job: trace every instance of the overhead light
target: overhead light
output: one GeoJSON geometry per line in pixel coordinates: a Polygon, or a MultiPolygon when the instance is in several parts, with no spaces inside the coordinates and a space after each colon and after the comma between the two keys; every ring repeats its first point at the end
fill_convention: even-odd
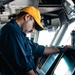
{"type": "Polygon", "coordinates": [[[2,7],[2,6],[11,2],[15,0],[0,0],[0,7],[2,7]]]}

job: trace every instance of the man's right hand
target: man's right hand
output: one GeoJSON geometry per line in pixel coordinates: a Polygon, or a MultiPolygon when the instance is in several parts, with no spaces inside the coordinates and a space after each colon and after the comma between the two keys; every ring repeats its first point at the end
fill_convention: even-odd
{"type": "Polygon", "coordinates": [[[33,70],[29,70],[31,71],[27,72],[27,75],[36,75],[34,71],[33,70]]]}

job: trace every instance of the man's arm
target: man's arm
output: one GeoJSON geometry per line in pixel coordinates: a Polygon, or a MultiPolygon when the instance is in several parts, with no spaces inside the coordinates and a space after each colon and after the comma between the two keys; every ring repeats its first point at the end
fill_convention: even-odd
{"type": "Polygon", "coordinates": [[[63,47],[62,51],[58,48],[55,48],[51,47],[53,48],[49,47],[45,47],[44,53],[45,55],[48,54],[52,54],[59,53],[64,52],[68,49],[67,48],[71,47],[67,45],[63,47]],[[61,51],[61,52],[60,52],[60,51],[61,51]]]}
{"type": "Polygon", "coordinates": [[[59,49],[57,48],[45,47],[44,53],[45,55],[48,54],[46,55],[50,54],[59,53],[59,49]]]}

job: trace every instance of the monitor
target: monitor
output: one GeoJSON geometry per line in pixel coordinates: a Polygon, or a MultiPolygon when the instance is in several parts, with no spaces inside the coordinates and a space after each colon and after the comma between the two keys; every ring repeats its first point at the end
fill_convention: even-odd
{"type": "Polygon", "coordinates": [[[74,4],[72,0],[62,0],[62,2],[61,2],[64,9],[67,15],[68,14],[69,15],[74,9],[74,4]]]}
{"type": "MultiPolygon", "coordinates": [[[[69,56],[63,55],[62,57],[57,64],[55,70],[53,71],[53,75],[72,75],[74,68],[75,64],[74,66],[75,62],[74,64],[74,59],[75,59],[73,55],[68,53],[69,56]]],[[[70,53],[71,53],[71,52],[70,51],[70,53]]]]}

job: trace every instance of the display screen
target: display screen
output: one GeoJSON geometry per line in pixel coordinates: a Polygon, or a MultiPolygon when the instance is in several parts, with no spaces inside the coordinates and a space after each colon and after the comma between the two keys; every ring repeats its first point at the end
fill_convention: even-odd
{"type": "Polygon", "coordinates": [[[74,65],[70,59],[68,57],[64,56],[63,55],[62,59],[61,59],[53,73],[53,75],[72,75],[73,69],[74,69],[74,65]]]}
{"type": "Polygon", "coordinates": [[[55,60],[57,58],[58,54],[54,54],[50,56],[49,56],[45,62],[42,66],[42,68],[41,68],[44,73],[48,73],[47,72],[55,60]]]}

